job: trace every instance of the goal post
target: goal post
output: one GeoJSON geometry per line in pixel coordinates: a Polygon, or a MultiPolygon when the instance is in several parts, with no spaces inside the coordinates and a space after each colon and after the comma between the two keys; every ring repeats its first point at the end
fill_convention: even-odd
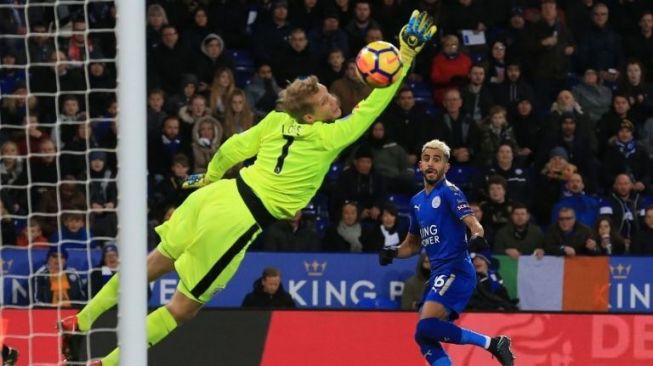
{"type": "Polygon", "coordinates": [[[122,253],[129,254],[121,256],[119,311],[119,344],[121,348],[120,363],[124,365],[147,365],[146,332],[147,296],[146,287],[147,210],[146,151],[147,147],[146,130],[146,71],[145,2],[130,0],[118,0],[116,4],[117,16],[117,50],[118,102],[119,109],[118,120],[118,184],[119,198],[118,213],[119,221],[118,242],[122,253]]]}

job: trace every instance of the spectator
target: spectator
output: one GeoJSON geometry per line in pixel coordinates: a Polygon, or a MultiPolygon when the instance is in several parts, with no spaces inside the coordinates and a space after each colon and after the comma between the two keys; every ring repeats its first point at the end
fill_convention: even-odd
{"type": "Polygon", "coordinates": [[[540,223],[547,223],[551,215],[551,203],[559,200],[563,185],[577,170],[576,166],[568,162],[569,156],[565,149],[561,147],[555,147],[549,151],[549,159],[537,175],[535,188],[538,193],[535,197],[534,208],[534,212],[540,223]]]}
{"type": "Polygon", "coordinates": [[[557,222],[552,224],[547,231],[545,235],[545,250],[548,255],[559,255],[572,257],[578,255],[585,255],[592,254],[597,246],[596,242],[592,237],[592,233],[590,228],[581,223],[576,221],[574,209],[565,207],[560,210],[558,215],[557,222]]]}
{"type": "Polygon", "coordinates": [[[363,234],[360,240],[366,250],[375,252],[388,247],[394,247],[399,245],[406,234],[405,230],[401,229],[399,226],[398,212],[395,206],[391,204],[386,204],[383,208],[381,215],[375,224],[368,230],[363,230],[363,234]]]}
{"type": "MultiPolygon", "coordinates": [[[[43,232],[40,224],[38,220],[34,219],[29,219],[27,227],[23,229],[20,235],[16,239],[16,245],[21,247],[38,248],[48,248],[50,245],[47,238],[43,234],[43,232]]],[[[5,227],[3,225],[2,229],[4,234],[5,227]]],[[[3,242],[5,245],[8,243],[4,242],[4,236],[3,238],[3,242]]]]}
{"type": "Polygon", "coordinates": [[[420,133],[424,125],[434,125],[435,123],[433,115],[427,111],[424,105],[416,103],[413,92],[409,87],[403,87],[397,93],[395,103],[388,108],[382,118],[386,125],[388,139],[395,141],[408,153],[409,165],[414,166],[417,162],[417,156],[419,155],[421,148],[419,143],[421,139],[420,133]]]}
{"type": "Polygon", "coordinates": [[[546,153],[555,148],[563,148],[566,154],[565,159],[576,167],[585,176],[587,184],[588,191],[593,193],[597,191],[597,179],[595,170],[594,157],[591,150],[589,138],[578,126],[577,118],[572,113],[566,113],[561,116],[559,123],[560,127],[556,134],[550,136],[543,141],[541,148],[541,152],[536,162],[537,166],[542,166],[546,158],[546,153]]]}
{"type": "Polygon", "coordinates": [[[62,224],[56,232],[51,236],[49,241],[55,244],[62,249],[92,249],[98,244],[94,241],[89,241],[89,230],[86,226],[86,219],[83,213],[63,213],[61,217],[62,224]]]}
{"type": "Polygon", "coordinates": [[[640,231],[636,234],[630,246],[630,253],[637,255],[653,255],[653,206],[648,206],[645,210],[645,216],[644,214],[643,224],[640,231]]]}
{"type": "Polygon", "coordinates": [[[506,79],[506,67],[507,69],[506,60],[506,46],[504,42],[500,40],[495,40],[492,44],[490,52],[488,72],[489,76],[489,83],[494,86],[503,83],[506,79]]]}
{"type": "MultiPolygon", "coordinates": [[[[632,60],[626,63],[625,73],[622,77],[616,94],[623,95],[627,97],[630,103],[632,112],[638,122],[644,121],[653,115],[653,86],[648,82],[644,76],[644,71],[642,63],[637,60],[632,60]]],[[[606,108],[605,112],[609,111],[606,108]]]]}
{"type": "Polygon", "coordinates": [[[327,56],[322,66],[318,71],[317,75],[321,83],[328,87],[336,80],[344,76],[346,70],[345,65],[345,54],[342,49],[334,48],[329,51],[327,56]]]}
{"type": "Polygon", "coordinates": [[[160,89],[153,89],[148,93],[147,126],[147,133],[148,139],[151,139],[157,135],[161,130],[163,122],[167,115],[163,108],[165,104],[165,93],[160,89]]]}
{"type": "Polygon", "coordinates": [[[304,77],[313,74],[317,71],[317,66],[318,62],[308,46],[308,41],[305,32],[299,28],[295,28],[290,33],[288,40],[288,44],[275,51],[275,56],[272,64],[274,72],[278,84],[284,87],[291,81],[299,77],[304,77]]]}
{"type": "Polygon", "coordinates": [[[365,43],[368,44],[378,41],[383,41],[384,39],[382,30],[379,28],[377,28],[372,27],[367,30],[365,38],[365,43]]]}
{"type": "Polygon", "coordinates": [[[533,71],[534,85],[540,99],[539,106],[548,106],[565,84],[571,56],[575,51],[572,36],[567,27],[563,24],[558,16],[557,7],[555,0],[543,0],[541,4],[541,19],[532,26],[530,44],[528,48],[528,60],[532,61],[529,69],[533,71]]]}
{"type": "MultiPolygon", "coordinates": [[[[514,131],[516,142],[519,147],[517,151],[517,155],[526,162],[529,163],[533,161],[542,138],[543,123],[536,114],[533,107],[532,99],[527,98],[523,98],[518,100],[511,125],[514,131]]],[[[507,73],[510,75],[510,71],[507,73]]]]}
{"type": "Polygon", "coordinates": [[[571,114],[576,125],[575,129],[581,136],[585,136],[588,140],[592,152],[599,151],[598,142],[595,133],[595,124],[583,110],[580,105],[575,99],[571,91],[565,89],[559,92],[555,102],[551,106],[548,124],[549,133],[547,137],[557,134],[562,128],[561,122],[571,114]]]}
{"type": "Polygon", "coordinates": [[[583,177],[577,173],[573,173],[565,184],[565,191],[562,198],[558,202],[554,204],[551,214],[551,222],[555,222],[560,209],[567,207],[574,209],[577,221],[589,227],[593,226],[598,216],[601,205],[600,199],[586,194],[584,190],[585,186],[583,181],[583,177]]]}
{"type": "Polygon", "coordinates": [[[493,164],[487,171],[485,175],[486,183],[491,176],[498,175],[503,177],[507,183],[507,196],[513,201],[527,203],[532,202],[532,182],[529,171],[523,168],[514,158],[514,149],[513,144],[506,142],[502,142],[498,147],[493,164]]]}
{"type": "MultiPolygon", "coordinates": [[[[513,202],[506,197],[507,181],[501,176],[491,176],[487,182],[487,200],[481,203],[480,206],[483,212],[483,218],[482,225],[485,227],[491,227],[494,233],[507,224],[510,220],[510,214],[513,202]]],[[[489,242],[493,242],[493,238],[489,238],[489,242]]]]}
{"type": "MultiPolygon", "coordinates": [[[[108,69],[106,63],[98,60],[90,60],[87,71],[89,87],[89,100],[87,109],[91,117],[96,117],[101,116],[112,100],[115,100],[115,94],[111,91],[100,91],[101,89],[108,90],[116,89],[116,77],[112,71],[108,69]]],[[[91,55],[92,58],[99,59],[106,57],[101,55],[91,55]]]]}
{"type": "Polygon", "coordinates": [[[242,307],[266,308],[270,309],[277,308],[296,308],[295,303],[290,294],[286,292],[281,283],[281,272],[276,267],[268,267],[263,270],[262,276],[253,283],[253,291],[247,294],[242,303],[242,307]]]}
{"type": "Polygon", "coordinates": [[[481,65],[473,65],[469,72],[469,80],[468,85],[461,90],[461,95],[463,99],[463,107],[464,113],[468,114],[479,124],[488,114],[491,107],[493,106],[494,102],[489,88],[485,86],[486,81],[485,78],[486,73],[485,68],[481,65]]]}
{"type": "MultiPolygon", "coordinates": [[[[70,61],[74,61],[81,62],[86,61],[88,55],[99,51],[99,47],[94,44],[93,40],[88,37],[86,33],[87,27],[87,23],[85,17],[77,17],[72,22],[72,30],[73,34],[69,40],[66,49],[66,53],[70,61]]],[[[72,67],[80,67],[79,62],[72,67]]]]}
{"type": "Polygon", "coordinates": [[[27,44],[30,61],[34,63],[43,63],[48,62],[50,54],[55,50],[54,42],[52,38],[52,33],[48,33],[48,28],[44,23],[36,22],[31,24],[31,33],[27,44]]]}
{"type": "Polygon", "coordinates": [[[363,232],[363,228],[360,222],[359,207],[356,202],[349,201],[345,201],[341,208],[341,213],[339,221],[335,225],[331,225],[327,230],[321,246],[327,251],[338,252],[355,252],[372,251],[379,248],[365,248],[361,240],[363,232]]]}
{"type": "Polygon", "coordinates": [[[592,123],[592,126],[595,126],[597,121],[609,110],[609,106],[612,99],[612,91],[607,87],[601,84],[601,81],[595,69],[589,69],[585,70],[582,82],[574,87],[572,90],[572,94],[582,108],[586,113],[592,123]]]}
{"type": "Polygon", "coordinates": [[[192,192],[192,191],[182,189],[182,184],[187,177],[190,171],[190,163],[188,157],[182,153],[178,153],[173,156],[169,170],[165,178],[155,186],[153,194],[154,208],[157,209],[168,206],[178,207],[192,192]]]}
{"type": "Polygon", "coordinates": [[[165,9],[159,4],[150,4],[147,9],[147,17],[146,40],[147,48],[148,52],[156,48],[160,45],[162,39],[161,34],[164,26],[169,24],[165,9]]]}
{"type": "Polygon", "coordinates": [[[501,83],[497,83],[495,87],[491,90],[494,101],[508,110],[514,110],[519,102],[526,99],[529,100],[534,100],[535,93],[531,85],[525,81],[523,77],[520,63],[516,61],[507,61],[505,67],[505,73],[506,75],[501,83]]]}
{"type": "Polygon", "coordinates": [[[625,55],[630,58],[634,58],[645,62],[644,67],[643,67],[647,73],[653,72],[653,14],[650,10],[642,12],[639,21],[639,25],[640,31],[627,37],[624,43],[624,47],[625,55]]]}
{"type": "MultiPolygon", "coordinates": [[[[258,67],[250,82],[245,89],[247,103],[252,109],[255,115],[256,119],[261,119],[275,108],[278,97],[281,90],[273,76],[271,66],[266,63],[262,63],[258,67]]],[[[320,81],[324,83],[324,82],[320,76],[320,81]]]]}
{"type": "Polygon", "coordinates": [[[470,57],[460,49],[459,39],[454,35],[448,35],[442,38],[442,49],[435,57],[432,62],[430,72],[430,79],[434,86],[434,92],[433,97],[435,105],[441,105],[444,99],[444,95],[447,90],[454,88],[461,87],[465,79],[469,73],[472,65],[472,61],[470,57]]]}
{"type": "Polygon", "coordinates": [[[512,128],[508,123],[506,110],[503,106],[496,105],[489,110],[488,115],[481,126],[481,132],[479,150],[476,159],[480,166],[487,167],[491,165],[500,145],[505,144],[510,144],[516,148],[516,140],[512,128]]]}
{"type": "Polygon", "coordinates": [[[93,134],[93,131],[87,123],[81,123],[76,126],[76,134],[71,141],[65,144],[61,156],[61,169],[64,174],[69,174],[79,178],[87,174],[87,158],[82,154],[78,154],[85,152],[89,149],[98,148],[100,147],[93,134]]]}
{"type": "Polygon", "coordinates": [[[0,147],[0,186],[25,186],[24,188],[10,187],[3,187],[0,191],[2,197],[7,203],[7,210],[14,213],[27,209],[26,204],[26,192],[27,184],[25,172],[25,161],[19,154],[17,144],[11,141],[6,141],[0,147]]]}
{"type": "Polygon", "coordinates": [[[334,7],[338,16],[339,20],[341,24],[349,24],[349,23],[353,17],[354,6],[354,2],[350,0],[334,0],[334,7]]]}
{"type": "Polygon", "coordinates": [[[252,42],[251,35],[251,26],[255,20],[250,12],[256,4],[245,1],[229,1],[225,2],[221,1],[209,1],[204,3],[209,6],[208,13],[212,23],[215,27],[217,33],[222,35],[226,44],[235,49],[242,49],[250,47],[252,42]]]}
{"type": "Polygon", "coordinates": [[[634,126],[632,122],[625,120],[621,123],[615,141],[610,141],[606,150],[603,160],[604,183],[608,188],[614,177],[620,174],[627,174],[633,177],[635,181],[634,189],[638,192],[643,192],[650,183],[650,163],[648,153],[644,147],[634,139],[634,126]]]}
{"type": "Polygon", "coordinates": [[[90,275],[90,287],[92,296],[95,296],[99,291],[109,280],[112,276],[118,272],[120,259],[119,258],[118,247],[114,244],[108,244],[110,243],[104,245],[102,252],[102,258],[99,264],[99,266],[92,269],[90,275]]]}
{"type": "Polygon", "coordinates": [[[610,216],[600,216],[597,220],[594,226],[594,239],[598,245],[596,246],[595,251],[596,255],[605,255],[609,256],[626,254],[629,250],[624,240],[616,230],[613,230],[613,225],[610,216]]]}
{"type": "Polygon", "coordinates": [[[490,269],[490,260],[482,254],[478,253],[472,253],[471,255],[477,278],[477,284],[467,306],[468,310],[499,311],[516,311],[520,309],[517,307],[518,300],[510,298],[507,290],[503,284],[503,280],[498,272],[490,269]]]}
{"type": "Polygon", "coordinates": [[[529,57],[528,50],[529,45],[532,34],[532,24],[526,21],[524,14],[524,8],[521,6],[514,6],[510,11],[510,18],[505,37],[507,48],[507,57],[510,59],[523,62],[522,66],[524,75],[531,76],[530,62],[526,62],[529,57]]]}
{"type": "MultiPolygon", "coordinates": [[[[323,3],[321,3],[316,0],[302,0],[295,2],[291,2],[289,12],[289,21],[295,26],[301,28],[307,33],[316,28],[319,28],[319,25],[325,16],[323,7],[323,3]]],[[[337,18],[337,15],[333,15],[337,18]]]]}
{"type": "Polygon", "coordinates": [[[633,182],[633,179],[628,174],[618,174],[615,178],[611,194],[603,200],[603,204],[599,211],[600,215],[609,215],[609,216],[628,246],[640,228],[640,217],[642,213],[642,199],[639,192],[636,187],[642,188],[642,182],[633,182]]]}
{"type": "Polygon", "coordinates": [[[154,176],[158,175],[163,176],[168,172],[174,155],[179,153],[183,153],[189,156],[190,148],[190,144],[180,133],[180,123],[177,117],[173,116],[168,116],[164,121],[162,129],[159,135],[148,143],[148,165],[149,173],[154,176]]]}
{"type": "Polygon", "coordinates": [[[596,126],[596,134],[600,149],[599,150],[599,156],[603,156],[610,141],[615,139],[623,121],[627,120],[638,126],[640,125],[631,110],[631,106],[629,100],[625,95],[615,94],[612,100],[612,109],[602,116],[596,126]]]}
{"type": "Polygon", "coordinates": [[[32,304],[45,306],[70,307],[79,302],[86,300],[86,295],[84,291],[80,275],[75,268],[67,267],[68,251],[64,248],[53,247],[48,251],[46,263],[35,272],[33,278],[31,279],[33,292],[32,304]]]}
{"type": "Polygon", "coordinates": [[[64,95],[61,101],[60,115],[58,117],[59,126],[55,126],[53,135],[60,147],[70,143],[73,138],[76,134],[78,125],[86,119],[86,113],[81,108],[79,101],[75,95],[64,95]]]}
{"type": "Polygon", "coordinates": [[[180,83],[180,77],[188,68],[190,63],[188,50],[179,41],[177,29],[171,25],[165,25],[161,27],[161,43],[151,51],[151,55],[148,59],[148,83],[153,86],[161,88],[169,94],[173,94],[180,83]]]}
{"type": "Polygon", "coordinates": [[[269,21],[260,22],[257,26],[253,36],[253,46],[256,59],[260,62],[271,63],[276,52],[286,45],[292,29],[292,25],[287,21],[288,13],[288,4],[286,0],[274,0],[272,3],[272,15],[269,21]]]}
{"type": "Polygon", "coordinates": [[[424,143],[434,138],[438,138],[444,141],[447,145],[451,147],[453,162],[460,164],[468,163],[472,161],[478,151],[480,140],[480,129],[474,120],[462,110],[462,100],[460,92],[456,89],[451,89],[445,92],[443,104],[445,111],[437,116],[433,124],[427,125],[423,125],[424,129],[421,134],[420,146],[424,143]]]}
{"type": "Polygon", "coordinates": [[[401,310],[418,310],[421,306],[425,291],[427,282],[430,277],[431,266],[428,257],[424,252],[419,257],[414,275],[410,277],[405,281],[401,300],[401,310]]]}
{"type": "Polygon", "coordinates": [[[409,164],[409,159],[408,155],[404,149],[394,141],[390,140],[387,136],[385,126],[383,122],[377,121],[372,126],[368,141],[372,152],[375,172],[382,176],[388,185],[388,191],[410,195],[414,194],[417,188],[414,181],[414,171],[409,164]]]}
{"type": "Polygon", "coordinates": [[[271,225],[267,231],[264,239],[263,248],[264,251],[286,252],[313,252],[321,250],[320,244],[320,239],[315,229],[314,225],[311,225],[310,221],[303,219],[303,214],[300,209],[292,219],[279,221],[271,225]]]}
{"type": "Polygon", "coordinates": [[[181,133],[184,139],[189,140],[192,138],[192,131],[195,125],[200,119],[211,116],[211,110],[208,108],[206,99],[202,94],[197,94],[192,96],[188,104],[179,109],[178,114],[181,126],[181,133]]]}
{"type": "Polygon", "coordinates": [[[359,50],[365,46],[365,37],[369,28],[381,28],[378,22],[371,18],[371,2],[367,0],[356,1],[354,5],[353,17],[350,22],[346,25],[345,30],[349,37],[349,45],[351,50],[359,50]]]}
{"type": "Polygon", "coordinates": [[[331,206],[331,217],[339,217],[337,212],[341,211],[342,205],[347,201],[353,201],[358,202],[362,210],[362,219],[378,220],[379,213],[386,196],[386,183],[382,176],[373,171],[373,157],[371,149],[365,146],[361,146],[356,150],[351,168],[347,169],[339,176],[330,200],[331,206]]]}
{"type": "Polygon", "coordinates": [[[88,186],[89,192],[89,200],[91,211],[90,218],[91,232],[93,237],[115,237],[117,234],[117,216],[115,211],[117,203],[117,194],[116,177],[114,173],[107,165],[107,153],[103,151],[94,151],[89,154],[89,162],[90,182],[88,186]]]}
{"type": "MultiPolygon", "coordinates": [[[[86,88],[86,82],[81,72],[81,68],[71,68],[68,62],[68,58],[64,52],[60,51],[52,51],[47,61],[51,65],[47,67],[35,66],[30,74],[30,91],[33,92],[53,93],[65,91],[84,91],[86,88]]],[[[52,107],[54,103],[50,102],[45,105],[52,107]]]]}
{"type": "MultiPolygon", "coordinates": [[[[182,42],[187,45],[192,52],[196,52],[200,50],[206,46],[207,37],[211,34],[215,35],[215,33],[210,33],[212,28],[209,24],[209,19],[206,8],[200,5],[195,8],[192,12],[192,21],[188,27],[182,32],[182,42]]],[[[212,71],[208,76],[208,80],[212,79],[213,73],[212,71]]],[[[220,51],[224,51],[224,44],[221,45],[220,51]]]]}
{"type": "Polygon", "coordinates": [[[39,125],[38,116],[34,115],[24,117],[24,124],[26,132],[25,136],[18,141],[19,154],[24,155],[40,153],[40,144],[45,139],[50,139],[49,135],[43,127],[39,125]]]}
{"type": "Polygon", "coordinates": [[[227,104],[225,109],[224,122],[224,139],[227,139],[235,134],[241,133],[252,127],[255,123],[255,116],[247,102],[245,93],[240,89],[234,89],[227,99],[227,104]]]}
{"type": "Polygon", "coordinates": [[[591,29],[592,23],[592,11],[597,2],[596,0],[573,0],[568,2],[565,15],[568,25],[575,39],[582,40],[586,38],[587,32],[591,29]]]}
{"type": "Polygon", "coordinates": [[[206,116],[201,118],[194,124],[192,134],[192,145],[194,166],[193,171],[194,174],[205,173],[208,165],[213,156],[216,152],[221,144],[224,132],[221,124],[214,118],[210,116],[206,116]]]}
{"type": "Polygon", "coordinates": [[[5,204],[5,200],[0,197],[0,238],[1,240],[0,245],[5,246],[13,245],[17,245],[16,230],[15,226],[14,221],[10,216],[10,212],[5,204]]]}
{"type": "Polygon", "coordinates": [[[614,31],[608,23],[608,18],[609,10],[606,4],[599,2],[593,6],[591,16],[592,24],[589,30],[585,32],[585,37],[579,41],[577,56],[581,70],[585,70],[591,68],[598,71],[601,79],[609,83],[615,83],[619,76],[619,71],[623,64],[623,49],[621,36],[614,31]]]}
{"type": "Polygon", "coordinates": [[[32,207],[39,207],[39,203],[43,194],[51,187],[57,183],[59,177],[59,173],[57,163],[57,153],[55,144],[51,139],[47,138],[41,141],[39,145],[40,155],[32,157],[30,161],[29,168],[31,180],[30,181],[31,185],[29,186],[32,203],[32,207]]]}
{"type": "Polygon", "coordinates": [[[16,53],[12,50],[3,50],[1,59],[0,60],[0,64],[2,64],[3,68],[0,72],[0,88],[4,94],[12,94],[18,85],[25,85],[26,79],[26,74],[24,69],[16,67],[16,53]]]}
{"type": "Polygon", "coordinates": [[[205,85],[210,84],[216,71],[221,68],[228,68],[233,69],[234,65],[231,56],[224,51],[226,47],[222,38],[218,34],[212,33],[207,35],[202,41],[200,49],[201,53],[195,60],[194,71],[198,77],[199,81],[205,85]]]}
{"type": "MultiPolygon", "coordinates": [[[[309,31],[305,27],[304,30],[308,32],[309,46],[313,55],[319,59],[325,59],[331,50],[338,49],[342,51],[343,55],[349,55],[349,41],[347,33],[338,26],[340,25],[337,13],[334,11],[328,11],[325,15],[323,20],[321,20],[322,26],[320,27],[316,27],[309,31]]],[[[300,24],[292,23],[296,25],[300,24]]],[[[320,81],[324,83],[321,79],[320,81]]]]}
{"type": "Polygon", "coordinates": [[[405,1],[392,0],[387,1],[375,2],[371,5],[373,5],[372,13],[382,28],[374,30],[380,33],[393,36],[398,35],[403,25],[402,22],[403,17],[401,15],[402,10],[401,7],[405,1]]]}
{"type": "MultiPolygon", "coordinates": [[[[77,182],[75,177],[70,175],[64,175],[61,182],[57,188],[48,188],[42,195],[38,206],[35,211],[39,214],[45,214],[40,217],[41,222],[45,236],[51,237],[59,234],[59,218],[58,213],[63,210],[78,210],[76,211],[86,210],[87,199],[85,193],[80,190],[80,186],[77,182]]],[[[61,220],[66,218],[70,215],[62,215],[61,220]]],[[[82,223],[84,219],[82,215],[77,215],[82,217],[82,223]]]]}
{"type": "Polygon", "coordinates": [[[209,108],[219,120],[223,118],[227,105],[227,100],[229,96],[234,90],[236,88],[234,76],[233,72],[227,68],[221,68],[216,71],[210,87],[209,108]]]}
{"type": "Polygon", "coordinates": [[[455,0],[457,1],[445,2],[443,12],[447,15],[442,21],[445,34],[453,34],[461,30],[470,30],[482,32],[487,29],[488,20],[483,8],[483,3],[475,0],[455,0]]]}
{"type": "Polygon", "coordinates": [[[510,256],[513,260],[518,260],[520,255],[535,255],[541,259],[544,255],[544,236],[539,226],[536,225],[530,221],[530,214],[527,206],[518,202],[514,202],[510,216],[510,222],[496,232],[493,252],[497,254],[504,254],[510,256]]]}
{"type": "Polygon", "coordinates": [[[339,99],[342,112],[345,116],[351,113],[353,109],[360,101],[364,99],[370,94],[372,90],[367,84],[363,83],[358,75],[357,67],[354,59],[346,61],[345,75],[331,84],[330,91],[339,99]]]}
{"type": "Polygon", "coordinates": [[[178,92],[170,97],[167,101],[166,106],[166,111],[171,115],[178,115],[180,109],[190,104],[192,98],[199,92],[199,83],[197,77],[193,74],[182,74],[180,80],[178,92]]]}

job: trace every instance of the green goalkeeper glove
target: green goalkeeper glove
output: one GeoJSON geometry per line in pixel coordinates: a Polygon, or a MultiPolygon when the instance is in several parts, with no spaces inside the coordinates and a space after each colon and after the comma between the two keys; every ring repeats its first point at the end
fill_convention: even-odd
{"type": "Polygon", "coordinates": [[[204,174],[193,174],[186,177],[182,185],[182,189],[193,189],[200,188],[209,184],[210,182],[206,179],[204,174]]]}
{"type": "Polygon", "coordinates": [[[433,23],[433,21],[426,11],[420,13],[418,10],[414,10],[411,15],[409,22],[402,29],[399,36],[400,44],[400,53],[402,61],[405,65],[411,65],[415,57],[436,32],[437,28],[433,23]]]}

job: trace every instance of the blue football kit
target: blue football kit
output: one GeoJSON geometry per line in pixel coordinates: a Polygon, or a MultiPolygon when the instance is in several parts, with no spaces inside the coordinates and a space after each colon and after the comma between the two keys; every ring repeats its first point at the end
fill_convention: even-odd
{"type": "Polygon", "coordinates": [[[467,230],[463,218],[473,213],[462,191],[446,179],[442,179],[435,186],[429,194],[422,190],[411,199],[411,217],[410,232],[420,237],[422,248],[428,256],[431,266],[431,274],[423,301],[435,301],[445,306],[450,312],[451,320],[456,319],[467,304],[476,286],[476,273],[467,249],[467,230]]]}

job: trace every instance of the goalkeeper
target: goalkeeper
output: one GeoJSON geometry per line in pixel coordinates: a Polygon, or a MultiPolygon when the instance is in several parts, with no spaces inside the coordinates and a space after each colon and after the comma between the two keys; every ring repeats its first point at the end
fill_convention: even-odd
{"type": "MultiPolygon", "coordinates": [[[[168,221],[156,228],[162,242],[147,257],[148,282],[176,269],[181,280],[169,303],[146,316],[148,345],[152,346],[160,341],[179,325],[193,318],[204,304],[225,287],[238,268],[248,247],[266,226],[279,219],[287,219],[306,206],[319,187],[332,162],[344,148],[357,140],[379,116],[393,98],[416,55],[435,32],[436,28],[427,14],[414,11],[408,23],[400,33],[400,52],[403,64],[402,78],[386,88],[376,89],[353,110],[352,114],[342,118],[337,99],[314,76],[292,82],[280,95],[281,112],[272,111],[254,127],[227,140],[211,160],[206,175],[189,176],[186,187],[203,187],[189,196],[168,221]],[[221,179],[224,173],[236,164],[255,156],[257,161],[251,166],[241,169],[237,179],[221,179]]],[[[59,325],[63,333],[62,350],[67,361],[77,361],[80,343],[79,333],[88,331],[93,323],[101,314],[115,305],[118,297],[119,277],[115,275],[88,304],[75,316],[62,320],[59,325]]],[[[119,348],[100,361],[94,361],[94,365],[118,365],[119,348]]]]}

